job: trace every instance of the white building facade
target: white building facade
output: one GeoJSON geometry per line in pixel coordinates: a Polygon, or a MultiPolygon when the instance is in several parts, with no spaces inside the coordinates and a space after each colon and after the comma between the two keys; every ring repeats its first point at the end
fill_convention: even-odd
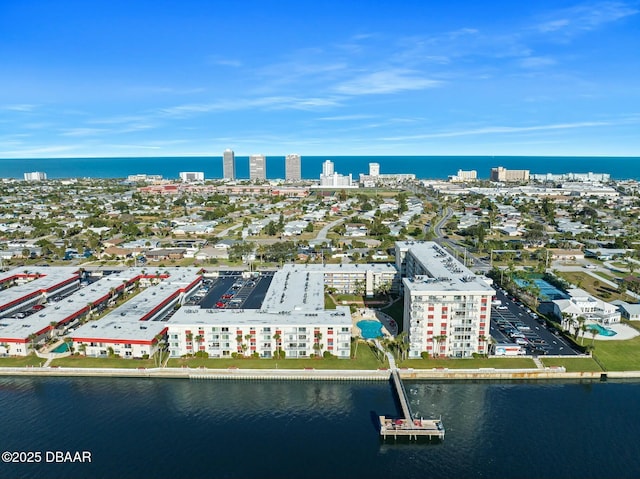
{"type": "Polygon", "coordinates": [[[488,350],[490,333],[491,298],[495,293],[487,278],[475,275],[434,242],[397,242],[396,247],[396,258],[398,270],[403,272],[404,300],[404,325],[408,328],[410,347],[408,356],[416,358],[426,351],[430,356],[461,357],[471,357],[474,353],[486,354],[488,350]]]}

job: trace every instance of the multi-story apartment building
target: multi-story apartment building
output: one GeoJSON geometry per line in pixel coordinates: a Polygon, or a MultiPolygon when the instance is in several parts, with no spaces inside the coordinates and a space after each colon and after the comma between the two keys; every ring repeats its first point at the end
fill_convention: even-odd
{"type": "Polygon", "coordinates": [[[490,280],[482,276],[476,276],[435,242],[397,242],[396,247],[396,267],[402,272],[404,291],[404,325],[408,327],[410,347],[409,357],[419,357],[425,351],[434,356],[461,357],[469,357],[474,353],[487,353],[490,334],[490,303],[495,291],[489,284],[490,280]]]}
{"type": "Polygon", "coordinates": [[[179,175],[180,179],[184,182],[200,182],[204,181],[205,177],[204,176],[204,172],[180,172],[179,175]]]}
{"type": "Polygon", "coordinates": [[[25,172],[24,175],[24,181],[42,181],[47,179],[47,174],[43,172],[25,172]]]}
{"type": "Polygon", "coordinates": [[[337,293],[348,294],[354,294],[359,293],[369,297],[373,296],[381,291],[398,292],[400,287],[400,278],[397,270],[393,265],[381,263],[366,264],[350,263],[342,263],[340,264],[327,264],[285,265],[283,269],[291,268],[306,271],[313,271],[322,272],[325,287],[335,289],[337,293]]]}
{"type": "Polygon", "coordinates": [[[503,167],[499,166],[491,169],[490,177],[491,181],[502,182],[525,182],[529,181],[530,177],[530,170],[509,170],[503,167]]]}
{"type": "Polygon", "coordinates": [[[289,265],[274,275],[260,309],[204,309],[194,306],[186,306],[177,311],[168,322],[168,344],[173,358],[202,351],[213,357],[229,357],[233,355],[249,356],[255,354],[262,358],[270,358],[283,351],[286,358],[303,358],[328,352],[340,358],[349,358],[352,321],[349,308],[343,305],[333,310],[324,310],[324,280],[322,271],[307,270],[296,265],[289,265]]]}
{"type": "Polygon", "coordinates": [[[301,158],[299,154],[288,154],[285,159],[285,179],[288,181],[297,181],[301,180],[301,158]]]}
{"type": "Polygon", "coordinates": [[[235,155],[234,151],[230,149],[226,149],[223,153],[223,178],[225,179],[236,180],[235,163],[235,155]]]}
{"type": "Polygon", "coordinates": [[[352,175],[345,176],[335,172],[334,164],[331,160],[327,160],[323,162],[322,173],[320,176],[320,187],[354,187],[352,175]]]}
{"type": "Polygon", "coordinates": [[[249,159],[249,176],[250,180],[266,180],[266,157],[263,155],[251,155],[249,159]]]}

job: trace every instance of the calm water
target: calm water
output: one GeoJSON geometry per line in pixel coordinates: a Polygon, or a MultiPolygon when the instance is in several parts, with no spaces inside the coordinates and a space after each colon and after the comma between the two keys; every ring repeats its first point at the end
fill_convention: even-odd
{"type": "MultiPolygon", "coordinates": [[[[336,172],[346,175],[352,173],[356,179],[360,173],[368,173],[368,163],[377,161],[381,166],[381,173],[412,173],[422,179],[446,178],[457,173],[458,169],[469,170],[476,169],[479,178],[488,178],[492,167],[503,166],[509,169],[529,169],[533,173],[584,173],[588,172],[609,173],[616,179],[640,179],[640,158],[624,157],[524,157],[520,156],[504,157],[475,156],[301,156],[302,177],[308,179],[318,179],[322,169],[322,162],[330,158],[334,163],[336,172]]],[[[181,171],[202,171],[208,179],[222,178],[222,156],[211,157],[143,158],[69,158],[47,159],[0,159],[0,178],[23,178],[24,172],[37,171],[46,172],[49,178],[89,177],[100,178],[123,178],[137,173],[158,174],[170,179],[178,178],[181,171]]],[[[268,179],[284,178],[284,156],[268,156],[266,162],[268,179]]],[[[248,178],[248,157],[236,156],[236,174],[239,179],[248,178]]]]}
{"type": "Polygon", "coordinates": [[[0,478],[45,478],[293,478],[530,478],[640,478],[640,456],[637,452],[637,439],[640,433],[640,383],[538,383],[406,382],[413,409],[422,415],[441,414],[448,434],[442,443],[380,442],[373,418],[379,414],[398,414],[388,382],[269,382],[56,378],[0,378],[0,409],[2,416],[2,451],[90,450],[92,464],[0,464],[0,478]]]}

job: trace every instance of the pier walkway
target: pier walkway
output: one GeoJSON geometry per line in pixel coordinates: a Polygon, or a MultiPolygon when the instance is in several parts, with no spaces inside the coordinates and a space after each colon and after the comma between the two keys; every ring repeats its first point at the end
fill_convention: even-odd
{"type": "MultiPolygon", "coordinates": [[[[387,436],[393,436],[395,440],[399,436],[417,440],[418,436],[432,438],[444,439],[445,431],[441,420],[432,419],[414,418],[410,408],[409,401],[396,364],[395,359],[391,353],[386,352],[390,365],[392,381],[399,400],[403,416],[402,418],[388,418],[384,416],[379,416],[380,426],[380,434],[385,440],[387,436]]],[[[376,345],[380,350],[382,347],[376,339],[376,345]]]]}

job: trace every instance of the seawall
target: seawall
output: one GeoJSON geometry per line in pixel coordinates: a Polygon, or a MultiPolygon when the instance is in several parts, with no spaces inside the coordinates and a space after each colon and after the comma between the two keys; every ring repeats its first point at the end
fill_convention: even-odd
{"type": "MultiPolygon", "coordinates": [[[[390,371],[385,369],[373,370],[330,370],[308,369],[230,369],[182,368],[140,368],[136,369],[114,368],[74,368],[52,367],[17,367],[13,368],[0,368],[0,376],[43,376],[66,377],[111,377],[199,379],[262,380],[316,380],[353,381],[390,380],[390,371]]],[[[399,369],[402,380],[562,380],[587,379],[592,380],[615,379],[640,379],[640,371],[598,372],[567,372],[562,368],[528,369],[457,369],[433,369],[429,370],[399,369]]]]}

